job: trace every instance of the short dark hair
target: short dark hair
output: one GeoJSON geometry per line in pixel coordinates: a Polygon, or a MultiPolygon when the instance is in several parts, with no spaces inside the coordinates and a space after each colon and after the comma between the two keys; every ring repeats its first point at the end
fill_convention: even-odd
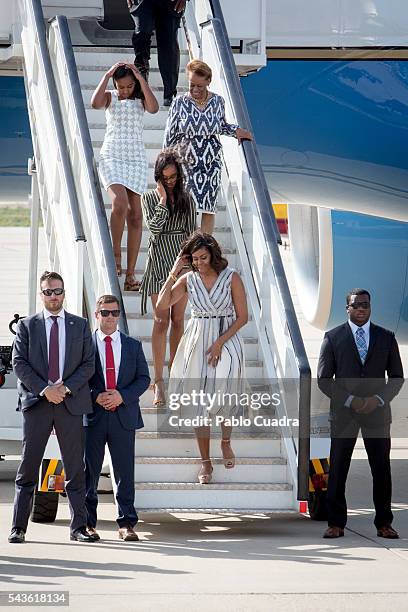
{"type": "Polygon", "coordinates": [[[110,294],[106,294],[99,297],[96,303],[96,310],[98,313],[101,308],[100,308],[103,304],[107,304],[116,303],[120,309],[120,304],[119,299],[115,296],[110,294]]]}
{"type": "Polygon", "coordinates": [[[182,245],[182,255],[188,255],[192,265],[192,257],[193,253],[202,248],[206,248],[209,252],[211,257],[210,262],[212,268],[218,273],[225,269],[228,265],[227,259],[223,257],[220,246],[213,236],[209,234],[201,232],[200,230],[196,230],[182,245]]]}
{"type": "Polygon", "coordinates": [[[359,295],[368,295],[369,300],[371,303],[371,296],[368,290],[361,288],[354,288],[347,293],[346,298],[346,304],[349,305],[351,297],[354,295],[358,296],[359,295]]]}
{"type": "Polygon", "coordinates": [[[116,90],[117,88],[117,80],[125,77],[129,76],[133,79],[135,83],[135,87],[129,99],[139,99],[144,100],[144,95],[139,81],[136,77],[132,69],[127,66],[119,66],[115,71],[112,77],[116,90]]]}
{"type": "Polygon", "coordinates": [[[52,271],[51,272],[46,270],[42,274],[39,279],[40,287],[41,289],[41,286],[44,281],[53,280],[57,280],[61,282],[63,287],[64,287],[64,282],[62,277],[59,273],[52,271]]]}

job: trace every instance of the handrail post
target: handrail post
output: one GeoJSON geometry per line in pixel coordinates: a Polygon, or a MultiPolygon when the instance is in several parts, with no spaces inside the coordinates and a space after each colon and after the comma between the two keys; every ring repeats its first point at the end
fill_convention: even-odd
{"type": "Polygon", "coordinates": [[[33,315],[36,311],[36,295],[38,264],[38,252],[40,209],[40,202],[37,175],[35,168],[35,163],[33,159],[28,159],[28,172],[31,176],[31,192],[29,197],[29,201],[31,205],[30,238],[29,274],[28,289],[28,314],[33,315]]]}

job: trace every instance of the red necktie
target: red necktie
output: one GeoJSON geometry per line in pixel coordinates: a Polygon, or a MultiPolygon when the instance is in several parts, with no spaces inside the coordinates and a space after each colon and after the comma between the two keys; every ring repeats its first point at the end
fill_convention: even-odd
{"type": "Polygon", "coordinates": [[[115,367],[113,351],[112,346],[112,340],[111,336],[107,336],[104,338],[105,344],[106,376],[106,389],[116,389],[116,382],[115,367]]]}
{"type": "Polygon", "coordinates": [[[49,341],[48,373],[48,380],[54,384],[60,377],[59,366],[59,335],[58,320],[58,316],[50,316],[53,321],[51,327],[49,341]]]}

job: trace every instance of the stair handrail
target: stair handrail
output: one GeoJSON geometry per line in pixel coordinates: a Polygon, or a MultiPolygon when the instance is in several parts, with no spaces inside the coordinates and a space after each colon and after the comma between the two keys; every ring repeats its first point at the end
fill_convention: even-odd
{"type": "MultiPolygon", "coordinates": [[[[278,246],[280,239],[269,193],[255,142],[247,141],[242,144],[242,150],[251,184],[253,199],[258,215],[269,261],[267,262],[273,271],[286,326],[292,345],[297,364],[299,383],[299,392],[298,413],[299,417],[298,446],[295,450],[297,457],[297,499],[308,500],[309,492],[310,425],[311,371],[292,300],[278,246]]],[[[213,28],[215,42],[224,72],[229,97],[236,121],[240,126],[252,131],[251,124],[230,44],[219,0],[208,0],[211,10],[207,20],[199,24],[204,30],[208,25],[213,28]]],[[[258,297],[262,288],[258,292],[258,297]]]]}
{"type": "Polygon", "coordinates": [[[94,302],[101,293],[113,294],[119,299],[120,311],[119,329],[128,335],[128,324],[115,264],[110,235],[94,154],[72,43],[67,20],[65,16],[58,15],[51,20],[48,38],[51,55],[55,63],[55,70],[57,71],[57,62],[63,61],[64,71],[58,70],[59,78],[63,84],[58,90],[61,104],[65,107],[65,130],[69,132],[70,156],[77,161],[74,165],[74,177],[80,198],[80,212],[88,241],[88,257],[91,261],[85,273],[85,277],[92,285],[92,292],[89,291],[89,310],[93,313],[94,302]],[[73,119],[74,126],[70,125],[69,116],[73,119]]]}
{"type": "Polygon", "coordinates": [[[25,75],[29,114],[37,171],[42,181],[41,185],[43,212],[49,209],[52,218],[47,220],[46,232],[50,235],[48,248],[50,262],[53,268],[62,272],[65,281],[67,305],[72,312],[82,314],[82,300],[83,286],[82,279],[84,247],[86,240],[79,210],[79,203],[66,141],[60,105],[55,94],[56,88],[47,42],[43,12],[40,0],[19,0],[19,7],[22,24],[22,40],[25,59],[25,75]],[[42,155],[47,153],[46,136],[51,137],[56,150],[53,183],[45,181],[42,155]],[[35,105],[42,106],[41,112],[49,121],[47,134],[40,137],[35,118],[35,105]],[[69,254],[66,258],[58,243],[64,239],[69,228],[73,231],[65,245],[69,254]],[[69,210],[65,210],[65,202],[69,210]]]}

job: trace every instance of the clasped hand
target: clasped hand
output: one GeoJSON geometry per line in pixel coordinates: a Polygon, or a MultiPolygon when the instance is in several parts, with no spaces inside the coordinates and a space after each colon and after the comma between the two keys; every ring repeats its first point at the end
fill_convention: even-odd
{"type": "Polygon", "coordinates": [[[373,396],[366,398],[357,398],[359,397],[354,398],[351,404],[352,409],[358,414],[369,414],[373,412],[378,406],[380,402],[378,398],[373,396]]]}
{"type": "Polygon", "coordinates": [[[44,395],[50,403],[59,404],[63,401],[67,393],[65,386],[63,382],[55,385],[50,386],[44,391],[44,395]]]}
{"type": "Polygon", "coordinates": [[[100,404],[104,409],[109,411],[113,410],[123,403],[123,399],[120,393],[116,389],[112,389],[101,393],[99,393],[96,399],[96,403],[100,404]]]}

